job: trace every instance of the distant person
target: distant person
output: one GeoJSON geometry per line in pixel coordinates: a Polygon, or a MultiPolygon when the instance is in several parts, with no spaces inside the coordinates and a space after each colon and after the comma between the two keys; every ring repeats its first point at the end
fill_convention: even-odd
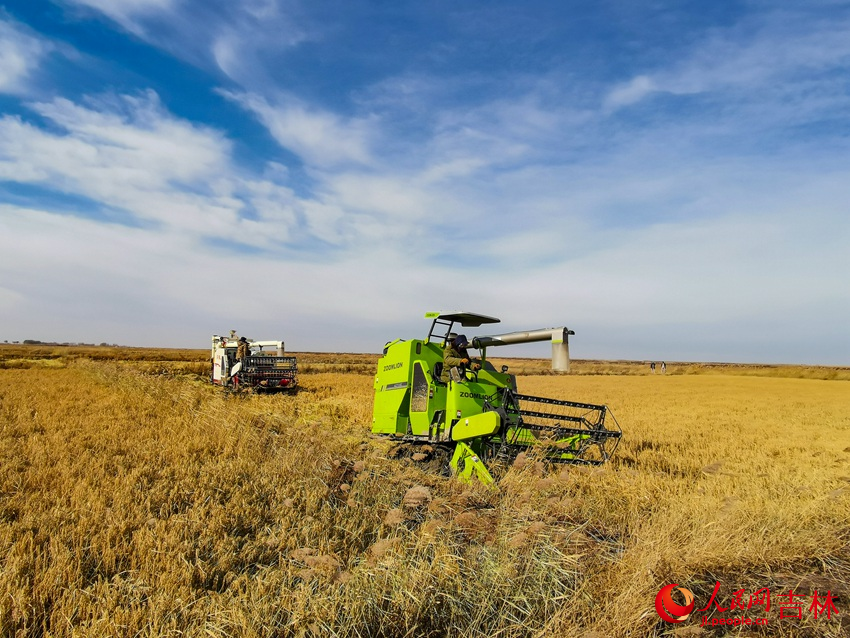
{"type": "Polygon", "coordinates": [[[652,374],[654,374],[656,369],[656,365],[655,362],[651,362],[650,365],[650,369],[652,374]]]}
{"type": "Polygon", "coordinates": [[[469,343],[465,335],[458,335],[446,344],[443,351],[443,368],[441,376],[441,381],[448,382],[451,377],[451,369],[457,368],[462,378],[465,374],[466,368],[475,371],[480,370],[481,366],[480,363],[470,358],[467,350],[469,343]]]}
{"type": "Polygon", "coordinates": [[[661,372],[662,374],[666,373],[666,364],[667,363],[663,362],[661,364],[661,372]]]}

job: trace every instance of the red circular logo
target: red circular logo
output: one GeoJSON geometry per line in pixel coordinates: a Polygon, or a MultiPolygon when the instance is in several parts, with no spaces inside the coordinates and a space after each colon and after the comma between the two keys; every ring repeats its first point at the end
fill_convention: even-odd
{"type": "Polygon", "coordinates": [[[657,612],[662,619],[668,622],[677,623],[684,621],[689,617],[694,608],[694,595],[690,590],[684,587],[679,587],[677,583],[663,587],[658,593],[655,600],[655,607],[657,612]],[[681,605],[674,601],[672,595],[674,587],[684,596],[685,604],[681,605]]]}

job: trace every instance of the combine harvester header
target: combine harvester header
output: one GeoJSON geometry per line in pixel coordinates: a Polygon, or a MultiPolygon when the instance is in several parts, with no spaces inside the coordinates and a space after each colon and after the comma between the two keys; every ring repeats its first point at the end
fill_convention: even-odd
{"type": "Polygon", "coordinates": [[[497,318],[468,312],[426,313],[433,323],[425,340],[398,340],[386,343],[374,382],[375,397],[372,432],[400,437],[411,453],[420,453],[418,458],[445,457],[447,470],[467,482],[474,475],[485,484],[494,482],[489,468],[509,465],[522,451],[531,451],[548,462],[598,465],[607,461],[619,443],[621,431],[608,406],[536,397],[517,393],[516,378],[503,365],[499,372],[486,359],[486,348],[506,345],[551,340],[553,351],[553,370],[569,370],[568,336],[575,333],[564,327],[474,337],[469,343],[481,353],[477,363],[463,350],[459,352],[451,348],[459,336],[452,331],[456,324],[466,329],[500,322],[497,318]]]}

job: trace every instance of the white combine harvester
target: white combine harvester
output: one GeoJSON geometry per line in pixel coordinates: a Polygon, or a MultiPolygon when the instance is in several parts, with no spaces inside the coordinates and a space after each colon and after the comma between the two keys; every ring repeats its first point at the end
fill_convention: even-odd
{"type": "Polygon", "coordinates": [[[256,392],[294,391],[298,386],[296,356],[284,356],[284,341],[267,341],[247,340],[247,355],[242,360],[237,357],[240,337],[232,330],[229,336],[213,335],[211,349],[211,383],[233,390],[252,390],[256,392]]]}

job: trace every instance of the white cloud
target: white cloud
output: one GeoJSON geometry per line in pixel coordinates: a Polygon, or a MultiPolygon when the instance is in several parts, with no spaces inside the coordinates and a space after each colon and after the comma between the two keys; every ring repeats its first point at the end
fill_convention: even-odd
{"type": "Polygon", "coordinates": [[[52,46],[47,42],[25,31],[21,26],[9,21],[0,20],[0,93],[21,94],[27,92],[29,80],[45,56],[52,50],[52,46]]]}
{"type": "Polygon", "coordinates": [[[144,18],[172,11],[177,5],[180,0],[62,0],[69,4],[96,10],[103,13],[129,31],[138,35],[143,34],[142,22],[144,18]]]}
{"type": "MultiPolygon", "coordinates": [[[[272,60],[280,60],[280,54],[316,36],[308,31],[305,25],[299,24],[289,15],[290,4],[267,0],[255,0],[248,2],[224,4],[218,12],[210,14],[205,24],[208,31],[201,45],[209,47],[208,54],[219,68],[232,80],[244,87],[262,92],[273,82],[269,72],[273,70],[272,60]]],[[[197,35],[191,22],[184,22],[181,28],[183,37],[191,41],[196,39],[197,35]]],[[[178,50],[177,54],[185,57],[185,52],[178,50]]]]}
{"type": "Polygon", "coordinates": [[[420,187],[407,188],[402,177],[378,177],[370,174],[317,172],[317,194],[312,197],[297,196],[286,183],[290,175],[278,165],[270,165],[263,175],[250,174],[233,163],[231,142],[219,132],[175,117],[164,109],[155,93],[149,92],[139,96],[110,96],[88,99],[84,106],[62,98],[29,106],[53,125],[49,131],[14,115],[0,118],[0,179],[40,186],[49,191],[86,198],[91,201],[87,217],[152,224],[164,233],[175,234],[197,241],[214,238],[276,253],[299,252],[301,243],[319,240],[316,250],[323,252],[322,241],[338,250],[354,250],[378,239],[411,233],[411,219],[421,218],[427,211],[428,192],[420,187]]]}
{"type": "Polygon", "coordinates": [[[714,31],[693,45],[690,52],[653,71],[640,74],[628,81],[614,86],[603,99],[604,106],[610,111],[636,103],[656,92],[684,95],[704,93],[739,92],[743,95],[734,101],[755,99],[764,93],[793,92],[798,83],[811,80],[811,74],[844,68],[850,63],[850,22],[841,19],[829,21],[813,18],[804,12],[776,8],[725,29],[714,31]]]}
{"type": "Polygon", "coordinates": [[[248,93],[236,93],[221,91],[222,95],[236,102],[253,114],[262,122],[279,144],[297,154],[308,164],[323,167],[347,163],[368,164],[371,160],[368,148],[373,124],[367,119],[344,119],[330,112],[310,107],[293,98],[282,99],[279,104],[273,105],[259,95],[248,93]]]}
{"type": "Polygon", "coordinates": [[[326,181],[326,186],[333,194],[335,200],[341,202],[345,207],[357,210],[374,212],[383,216],[405,219],[417,219],[422,217],[433,207],[429,205],[430,194],[419,188],[412,178],[389,174],[371,175],[351,172],[329,177],[326,181]]]}
{"type": "MultiPolygon", "coordinates": [[[[31,108],[68,132],[66,137],[51,136],[51,149],[53,153],[62,139],[85,145],[89,151],[96,149],[92,156],[95,170],[113,169],[123,171],[121,184],[142,187],[157,187],[169,181],[189,183],[214,171],[220,171],[229,156],[230,144],[220,133],[170,116],[162,107],[156,94],[150,91],[138,97],[124,96],[110,100],[91,100],[88,108],[61,98],[48,103],[33,104],[31,108]]],[[[60,156],[53,159],[59,163],[65,159],[60,156]]]]}
{"type": "Polygon", "coordinates": [[[606,109],[612,110],[638,102],[657,89],[654,81],[646,75],[640,75],[627,82],[619,85],[612,89],[605,99],[604,102],[606,109]]]}
{"type": "MultiPolygon", "coordinates": [[[[48,132],[10,115],[0,119],[0,176],[8,180],[37,183],[69,193],[85,196],[103,204],[127,210],[142,219],[179,224],[201,223],[199,197],[175,188],[175,183],[187,187],[201,185],[210,174],[224,172],[229,151],[229,143],[218,134],[172,118],[162,110],[155,95],[150,93],[140,98],[121,98],[116,104],[94,103],[87,108],[63,99],[31,105],[34,110],[64,130],[63,134],[48,132]],[[124,112],[113,110],[110,106],[124,107],[124,112]]],[[[218,198],[218,213],[234,208],[225,198],[218,198]]]]}
{"type": "Polygon", "coordinates": [[[318,36],[304,24],[298,24],[291,14],[295,13],[296,3],[285,0],[200,0],[53,0],[76,7],[99,12],[133,34],[181,59],[208,70],[219,70],[243,87],[262,89],[270,84],[274,68],[270,61],[277,59],[278,54],[318,36]]]}
{"type": "Polygon", "coordinates": [[[47,131],[14,116],[0,117],[0,179],[38,185],[54,191],[90,199],[94,206],[106,209],[100,214],[95,209],[89,214],[114,219],[113,211],[122,211],[138,221],[154,223],[169,231],[197,238],[210,237],[234,240],[250,246],[269,248],[292,238],[301,205],[290,189],[267,179],[243,174],[232,163],[230,142],[219,132],[181,120],[166,112],[153,92],[138,97],[125,96],[92,100],[85,106],[62,99],[30,106],[59,130],[47,131]]]}

